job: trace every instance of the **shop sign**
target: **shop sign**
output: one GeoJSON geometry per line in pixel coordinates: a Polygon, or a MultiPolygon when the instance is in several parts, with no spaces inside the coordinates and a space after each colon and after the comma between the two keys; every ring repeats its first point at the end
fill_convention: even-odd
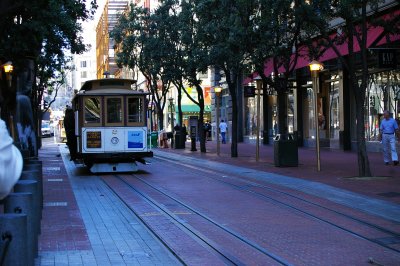
{"type": "Polygon", "coordinates": [[[87,149],[88,148],[101,148],[101,131],[89,131],[91,132],[86,132],[87,149]]]}
{"type": "Polygon", "coordinates": [[[379,51],[378,56],[378,64],[379,68],[396,68],[397,66],[396,54],[396,50],[394,49],[383,49],[379,51]]]}
{"type": "Polygon", "coordinates": [[[244,86],[244,97],[255,97],[255,86],[244,86]]]}

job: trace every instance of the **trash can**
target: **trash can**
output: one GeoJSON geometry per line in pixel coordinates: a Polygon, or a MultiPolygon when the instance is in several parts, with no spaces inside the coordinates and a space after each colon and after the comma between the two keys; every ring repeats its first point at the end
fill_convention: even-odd
{"type": "Polygon", "coordinates": [[[274,140],[274,160],[275,166],[279,167],[292,166],[298,166],[298,145],[297,140],[293,134],[277,134],[274,140]]]}
{"type": "Polygon", "coordinates": [[[148,133],[148,143],[147,141],[149,148],[151,143],[151,148],[155,148],[158,147],[158,132],[156,131],[152,131],[154,132],[148,133]]]}
{"type": "Polygon", "coordinates": [[[177,149],[183,149],[185,148],[185,144],[183,139],[182,139],[183,137],[180,131],[175,131],[174,134],[174,148],[177,149]]]}

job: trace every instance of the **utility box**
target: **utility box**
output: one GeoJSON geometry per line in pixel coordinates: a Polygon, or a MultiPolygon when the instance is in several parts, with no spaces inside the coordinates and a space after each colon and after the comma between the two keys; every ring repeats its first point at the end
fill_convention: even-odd
{"type": "Polygon", "coordinates": [[[149,131],[148,136],[148,144],[149,148],[151,144],[151,148],[156,148],[158,145],[158,133],[157,131],[153,131],[153,132],[150,133],[149,131]]]}
{"type": "Polygon", "coordinates": [[[279,167],[292,166],[298,166],[298,145],[297,140],[293,134],[277,134],[274,140],[274,160],[275,166],[279,167]]]}

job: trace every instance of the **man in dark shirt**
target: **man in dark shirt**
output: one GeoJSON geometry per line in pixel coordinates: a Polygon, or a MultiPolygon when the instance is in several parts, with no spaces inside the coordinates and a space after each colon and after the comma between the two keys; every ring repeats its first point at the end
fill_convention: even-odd
{"type": "Polygon", "coordinates": [[[64,124],[67,140],[67,145],[69,149],[70,153],[70,160],[74,160],[76,159],[77,147],[77,142],[75,134],[75,120],[74,113],[71,107],[67,106],[66,110],[65,111],[64,124]]]}

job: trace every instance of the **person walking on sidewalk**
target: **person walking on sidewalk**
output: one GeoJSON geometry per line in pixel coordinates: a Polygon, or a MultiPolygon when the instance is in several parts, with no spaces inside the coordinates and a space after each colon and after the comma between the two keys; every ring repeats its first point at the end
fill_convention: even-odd
{"type": "Polygon", "coordinates": [[[223,120],[221,120],[221,123],[219,125],[220,132],[222,139],[222,144],[226,144],[226,137],[227,125],[225,121],[223,120]]]}
{"type": "Polygon", "coordinates": [[[380,132],[382,140],[383,150],[384,161],[385,165],[389,165],[390,157],[390,155],[394,165],[398,165],[399,161],[398,160],[398,155],[396,149],[395,134],[397,134],[400,142],[400,136],[399,127],[395,119],[391,118],[390,115],[389,111],[385,110],[383,114],[384,118],[381,122],[380,128],[380,132]],[[389,148],[390,145],[390,150],[389,148]]]}

